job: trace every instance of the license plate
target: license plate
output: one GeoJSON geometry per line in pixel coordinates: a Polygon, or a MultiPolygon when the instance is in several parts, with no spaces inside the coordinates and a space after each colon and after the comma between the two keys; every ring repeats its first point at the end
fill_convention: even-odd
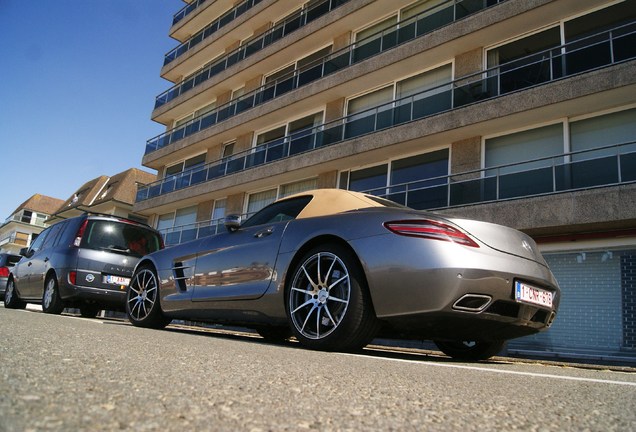
{"type": "Polygon", "coordinates": [[[527,284],[517,281],[515,284],[515,297],[517,301],[538,305],[551,308],[553,303],[553,293],[549,291],[539,288],[527,285],[527,284]]]}
{"type": "Polygon", "coordinates": [[[105,283],[117,285],[128,285],[131,279],[127,278],[118,276],[109,275],[104,277],[104,279],[105,283]]]}

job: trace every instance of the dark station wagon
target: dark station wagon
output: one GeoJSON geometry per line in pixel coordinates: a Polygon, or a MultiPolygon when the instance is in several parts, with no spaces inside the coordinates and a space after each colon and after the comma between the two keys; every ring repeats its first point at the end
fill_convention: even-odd
{"type": "Polygon", "coordinates": [[[159,233],[145,224],[111,215],[85,214],[56,223],[45,229],[29,247],[21,250],[22,259],[12,269],[9,275],[5,295],[5,308],[24,308],[28,302],[40,304],[45,313],[60,314],[66,306],[79,308],[82,316],[93,317],[102,309],[123,310],[125,303],[126,288],[131,278],[133,269],[141,257],[162,248],[163,244],[159,233]]]}

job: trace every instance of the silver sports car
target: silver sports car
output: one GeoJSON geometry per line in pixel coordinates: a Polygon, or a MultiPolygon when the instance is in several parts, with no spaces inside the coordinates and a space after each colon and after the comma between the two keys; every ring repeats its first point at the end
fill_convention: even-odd
{"type": "Polygon", "coordinates": [[[454,358],[476,360],[489,358],[501,350],[506,340],[535,333],[549,327],[554,320],[560,298],[559,286],[531,238],[511,228],[477,221],[443,217],[433,213],[413,210],[377,197],[338,189],[319,189],[284,198],[269,205],[241,224],[239,217],[228,217],[225,223],[227,232],[185,243],[147,255],[139,262],[127,291],[127,315],[135,326],[163,328],[174,318],[244,326],[256,329],[264,338],[274,341],[294,336],[303,346],[323,350],[357,350],[377,337],[432,339],[442,351],[454,358]]]}

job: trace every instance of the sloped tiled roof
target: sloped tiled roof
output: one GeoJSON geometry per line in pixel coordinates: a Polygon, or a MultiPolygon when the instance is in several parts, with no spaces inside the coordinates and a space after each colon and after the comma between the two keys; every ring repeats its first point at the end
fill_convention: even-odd
{"type": "Polygon", "coordinates": [[[28,210],[43,214],[49,215],[53,214],[64,204],[63,200],[39,194],[34,194],[15,209],[12,215],[17,213],[22,210],[28,210]]]}

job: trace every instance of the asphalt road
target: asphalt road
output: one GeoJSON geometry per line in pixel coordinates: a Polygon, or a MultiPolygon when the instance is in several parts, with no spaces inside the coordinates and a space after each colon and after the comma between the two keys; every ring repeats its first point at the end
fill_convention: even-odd
{"type": "Polygon", "coordinates": [[[272,345],[255,336],[222,333],[171,326],[168,330],[158,331],[136,328],[123,321],[47,315],[39,312],[0,309],[0,431],[97,431],[101,430],[168,431],[369,430],[425,430],[631,431],[636,430],[636,372],[580,368],[507,361],[470,364],[455,362],[431,353],[393,353],[378,349],[366,350],[359,354],[328,353],[305,350],[294,344],[272,345]]]}

